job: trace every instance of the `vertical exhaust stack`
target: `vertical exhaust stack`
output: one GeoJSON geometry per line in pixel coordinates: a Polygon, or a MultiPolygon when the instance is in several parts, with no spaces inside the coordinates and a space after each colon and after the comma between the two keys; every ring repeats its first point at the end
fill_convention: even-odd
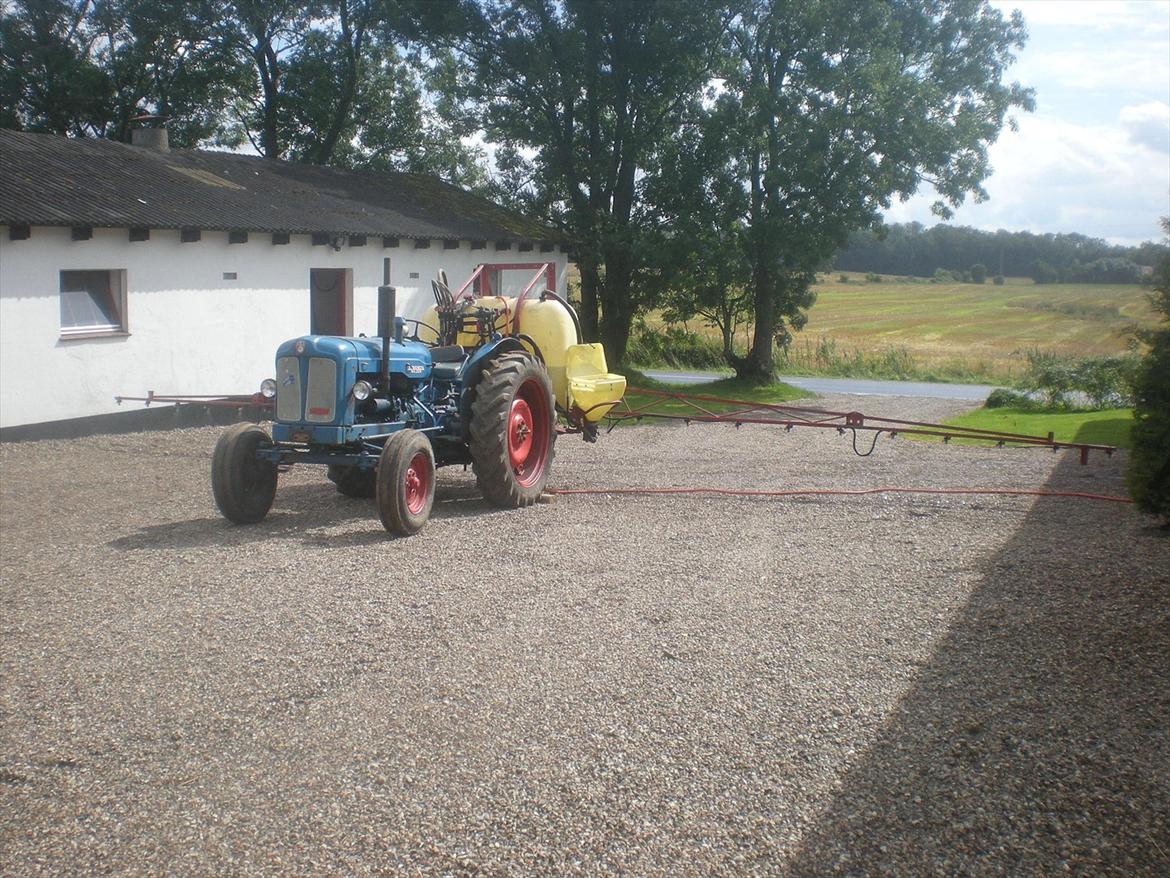
{"type": "Polygon", "coordinates": [[[383,284],[378,287],[378,334],[381,340],[382,349],[380,374],[383,388],[388,390],[390,369],[390,347],[392,334],[396,316],[396,288],[390,285],[391,271],[391,258],[384,257],[383,284]]]}

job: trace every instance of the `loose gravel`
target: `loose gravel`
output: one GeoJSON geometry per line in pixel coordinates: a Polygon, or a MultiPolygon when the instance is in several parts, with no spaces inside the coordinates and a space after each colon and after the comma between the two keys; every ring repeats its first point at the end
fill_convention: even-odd
{"type": "MultiPolygon", "coordinates": [[[[274,512],[260,526],[232,527],[215,513],[207,480],[216,427],[1,446],[0,874],[851,875],[1166,875],[1170,870],[1170,539],[1128,506],[1062,498],[887,494],[857,497],[567,496],[523,511],[496,511],[479,499],[470,472],[441,470],[433,519],[417,537],[393,540],[380,528],[372,502],[342,498],[315,466],[283,474],[274,512]]],[[[552,479],[557,487],[705,485],[743,488],[1020,487],[1123,494],[1124,454],[1078,466],[1074,454],[883,441],[863,460],[833,431],[695,425],[620,428],[593,445],[562,437],[552,479]]],[[[933,420],[955,411],[955,402],[826,397],[823,405],[933,420]]]]}

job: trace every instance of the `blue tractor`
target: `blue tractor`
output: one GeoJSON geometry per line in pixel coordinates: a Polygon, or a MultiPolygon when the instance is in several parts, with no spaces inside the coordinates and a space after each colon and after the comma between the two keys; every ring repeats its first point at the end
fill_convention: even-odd
{"type": "Polygon", "coordinates": [[[276,377],[264,380],[260,392],[275,402],[271,434],[253,423],[236,424],[221,436],[212,455],[212,486],[215,503],[226,518],[241,525],[262,521],[274,502],[279,472],[300,464],[325,464],[329,478],[343,495],[374,499],[385,530],[406,536],[421,530],[433,508],[437,467],[471,463],[484,498],[501,508],[531,506],[542,495],[550,472],[558,430],[596,437],[596,422],[622,398],[625,378],[607,373],[600,345],[582,345],[576,316],[570,305],[549,289],[532,300],[533,283],[514,299],[491,295],[481,270],[454,296],[443,278],[432,283],[436,304],[421,322],[397,316],[388,258],[378,294],[378,337],[303,336],[283,343],[276,353],[276,377]]]}

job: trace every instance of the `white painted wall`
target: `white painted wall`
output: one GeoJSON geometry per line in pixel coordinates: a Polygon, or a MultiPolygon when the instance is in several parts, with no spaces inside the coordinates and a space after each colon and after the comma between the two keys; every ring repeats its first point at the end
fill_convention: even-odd
{"type": "Polygon", "coordinates": [[[29,240],[11,241],[6,226],[0,226],[0,428],[116,412],[141,403],[115,404],[116,395],[145,396],[149,389],[161,394],[251,394],[272,371],[275,351],[280,342],[309,332],[309,273],[311,268],[350,268],[354,276],[354,331],[376,334],[376,287],[381,283],[383,256],[392,257],[392,283],[398,288],[398,314],[419,318],[431,303],[430,280],[443,267],[457,289],[480,262],[557,262],[558,292],[565,295],[566,255],[558,253],[495,251],[493,244],[474,252],[466,241],[450,251],[435,239],[428,249],[417,250],[413,241],[404,239],[398,248],[383,249],[379,237],[360,247],[312,246],[308,235],[294,235],[288,245],[273,245],[269,234],[252,233],[247,244],[229,244],[226,232],[204,232],[200,242],[180,243],[178,231],[152,231],[148,242],[129,242],[127,229],[94,229],[91,241],[72,241],[69,228],[34,227],[29,240]],[[126,270],[128,336],[82,339],[60,338],[60,270],[121,269],[126,270]],[[236,280],[224,280],[224,273],[236,272],[236,280]]]}

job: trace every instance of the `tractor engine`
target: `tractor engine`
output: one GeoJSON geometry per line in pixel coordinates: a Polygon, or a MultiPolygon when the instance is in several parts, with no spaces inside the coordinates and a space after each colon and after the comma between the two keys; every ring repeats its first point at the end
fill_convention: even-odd
{"type": "Polygon", "coordinates": [[[433,381],[431,355],[427,346],[418,342],[389,340],[388,370],[385,383],[381,379],[383,339],[307,336],[285,342],[276,353],[274,440],[326,445],[351,443],[386,434],[385,424],[405,422],[431,426],[437,407],[454,394],[449,382],[433,381]]]}

